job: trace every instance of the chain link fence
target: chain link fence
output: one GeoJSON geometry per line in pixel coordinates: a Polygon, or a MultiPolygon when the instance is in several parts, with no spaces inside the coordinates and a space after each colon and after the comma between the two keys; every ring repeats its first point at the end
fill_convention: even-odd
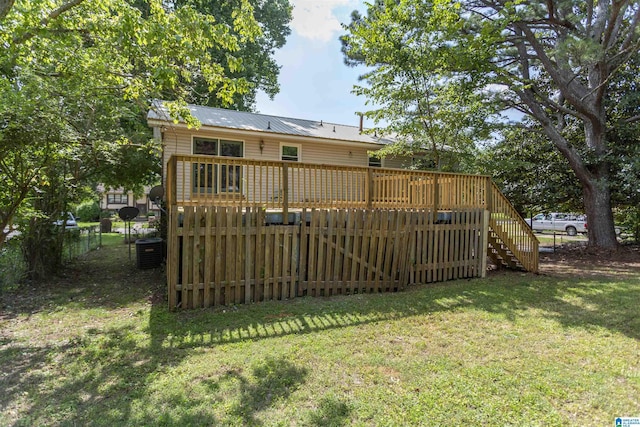
{"type": "Polygon", "coordinates": [[[63,261],[67,262],[76,258],[92,250],[96,249],[102,245],[102,235],[99,226],[95,226],[81,227],[77,229],[70,229],[65,232],[63,247],[63,261]]]}

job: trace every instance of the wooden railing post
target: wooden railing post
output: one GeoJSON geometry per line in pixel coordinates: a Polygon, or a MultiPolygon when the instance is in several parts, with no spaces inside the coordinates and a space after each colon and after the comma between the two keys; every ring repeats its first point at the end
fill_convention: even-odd
{"type": "Polygon", "coordinates": [[[178,210],[176,206],[168,203],[167,210],[168,215],[167,226],[167,258],[166,262],[167,266],[166,270],[167,278],[168,303],[170,310],[175,310],[177,303],[177,289],[179,265],[179,258],[180,254],[179,250],[178,223],[178,210]]]}
{"type": "Polygon", "coordinates": [[[493,201],[493,188],[492,181],[491,177],[487,177],[486,179],[485,208],[485,209],[489,211],[489,213],[491,213],[493,201]]]}
{"type": "Polygon", "coordinates": [[[485,255],[480,258],[480,277],[485,279],[487,272],[487,259],[489,252],[489,244],[488,240],[489,236],[489,218],[490,214],[488,210],[485,209],[482,213],[482,223],[481,242],[480,251],[485,255]]]}
{"type": "Polygon", "coordinates": [[[366,202],[367,209],[371,209],[373,204],[373,196],[374,192],[373,183],[373,170],[370,166],[367,171],[366,192],[365,194],[366,202]]]}
{"type": "Polygon", "coordinates": [[[288,164],[285,162],[282,167],[282,177],[283,181],[282,185],[283,199],[283,224],[288,225],[289,221],[288,220],[289,198],[288,173],[288,164]]]}
{"type": "Polygon", "coordinates": [[[436,221],[437,219],[437,214],[439,207],[439,199],[440,195],[439,182],[439,174],[435,172],[434,177],[434,186],[433,207],[434,215],[433,220],[436,221]]]}
{"type": "Polygon", "coordinates": [[[175,205],[177,198],[177,157],[173,156],[169,159],[167,166],[167,176],[165,185],[166,191],[166,198],[167,206],[175,205]]]}

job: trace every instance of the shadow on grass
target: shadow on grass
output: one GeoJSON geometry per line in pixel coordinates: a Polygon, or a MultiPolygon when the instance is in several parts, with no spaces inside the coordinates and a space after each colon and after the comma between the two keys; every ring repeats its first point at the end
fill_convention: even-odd
{"type": "MultiPolygon", "coordinates": [[[[359,295],[331,298],[307,298],[284,302],[272,302],[242,307],[236,310],[196,310],[174,313],[168,311],[164,302],[151,307],[148,329],[142,330],[128,327],[90,329],[74,341],[58,345],[25,347],[6,340],[0,351],[0,363],[3,367],[0,402],[3,411],[10,407],[21,413],[15,425],[43,424],[144,425],[156,424],[169,425],[261,425],[258,415],[277,402],[283,401],[303,383],[311,367],[300,367],[283,357],[263,360],[241,371],[231,370],[211,378],[189,377],[168,384],[159,397],[154,395],[155,381],[186,361],[194,351],[229,343],[260,340],[297,334],[319,333],[329,330],[424,315],[470,309],[495,313],[512,320],[524,316],[529,309],[541,310],[544,317],[555,319],[565,327],[604,328],[636,339],[640,339],[640,321],[636,309],[640,294],[639,283],[589,280],[560,280],[556,278],[510,273],[502,277],[418,287],[404,293],[375,295],[359,295]],[[216,405],[225,407],[223,414],[210,409],[216,405]],[[207,389],[192,393],[191,387],[207,389]],[[58,378],[51,379],[51,371],[57,372],[58,378]]],[[[314,409],[303,414],[308,425],[343,425],[349,421],[350,409],[347,403],[330,396],[319,396],[314,409]]]]}
{"type": "Polygon", "coordinates": [[[170,384],[157,401],[150,387],[154,379],[173,366],[179,365],[188,355],[188,351],[153,352],[147,347],[140,347],[138,340],[131,335],[130,327],[91,331],[84,337],[64,346],[24,347],[17,346],[0,350],[0,359],[6,372],[1,379],[3,392],[0,396],[0,407],[4,412],[8,408],[23,414],[13,425],[71,424],[90,425],[168,425],[175,426],[198,425],[261,425],[256,415],[289,396],[306,380],[307,369],[298,367],[284,358],[267,358],[256,363],[246,375],[236,370],[230,370],[215,379],[200,379],[196,371],[193,378],[170,384]],[[54,386],[45,386],[52,364],[63,373],[54,386]],[[223,401],[228,409],[219,415],[209,409],[223,401]],[[199,387],[206,390],[195,393],[191,390],[199,387]]]}
{"type": "MultiPolygon", "coordinates": [[[[640,317],[636,306],[640,296],[639,275],[618,280],[593,277],[539,276],[510,272],[482,280],[459,281],[429,286],[419,286],[398,294],[363,295],[329,298],[305,298],[288,301],[278,301],[226,309],[169,312],[164,301],[157,300],[150,310],[148,327],[141,330],[130,326],[114,327],[105,326],[87,330],[70,342],[53,345],[23,345],[9,338],[0,339],[0,364],[3,368],[0,378],[0,412],[18,411],[14,425],[52,424],[133,425],[260,425],[259,414],[290,396],[304,383],[312,367],[299,367],[284,357],[268,358],[242,370],[232,369],[211,378],[189,377],[166,383],[165,393],[154,396],[157,379],[185,362],[195,351],[230,343],[255,341],[300,334],[312,334],[335,329],[468,309],[494,313],[512,321],[527,315],[529,310],[538,310],[546,318],[554,319],[566,328],[604,329],[640,340],[640,317]],[[215,405],[224,407],[224,411],[211,411],[215,405]],[[190,393],[190,387],[199,388],[198,392],[190,393]]],[[[307,425],[343,425],[348,423],[351,411],[347,403],[333,396],[318,396],[314,409],[304,414],[307,425]]],[[[122,300],[141,298],[139,290],[130,291],[123,285],[108,292],[132,292],[122,300]]],[[[87,301],[86,307],[100,306],[100,299],[87,301]]]]}
{"type": "Polygon", "coordinates": [[[637,277],[618,282],[613,280],[606,281],[596,278],[573,279],[517,273],[510,273],[499,277],[490,277],[483,280],[463,281],[415,287],[403,293],[374,295],[355,295],[331,298],[305,298],[288,301],[272,301],[236,309],[216,310],[201,309],[170,313],[164,306],[153,307],[150,316],[149,332],[155,345],[173,348],[191,348],[286,336],[292,334],[304,334],[445,311],[468,308],[499,314],[510,320],[514,320],[530,309],[542,310],[547,318],[552,318],[566,327],[602,328],[640,340],[640,317],[637,311],[637,303],[640,299],[640,284],[637,277]]]}
{"type": "Polygon", "coordinates": [[[347,425],[351,411],[348,405],[341,400],[333,396],[326,396],[320,399],[317,410],[311,413],[308,420],[309,425],[321,427],[324,426],[338,426],[347,425]]]}
{"type": "Polygon", "coordinates": [[[303,382],[308,372],[306,368],[298,368],[285,359],[268,358],[258,365],[253,367],[252,372],[253,382],[236,370],[227,371],[218,381],[209,381],[209,388],[214,393],[222,388],[227,388],[235,383],[238,398],[233,401],[228,409],[226,422],[242,425],[259,425],[260,421],[254,415],[266,409],[275,401],[287,398],[303,382]]]}
{"type": "MultiPolygon", "coordinates": [[[[108,425],[214,425],[219,424],[260,425],[258,415],[275,403],[284,400],[304,382],[310,367],[300,367],[283,357],[267,359],[241,370],[232,369],[212,377],[200,378],[197,370],[167,387],[159,397],[154,396],[155,380],[187,360],[194,351],[225,344],[323,332],[334,329],[469,309],[485,311],[513,320],[526,316],[529,310],[539,310],[538,316],[554,319],[567,328],[603,328],[640,340],[640,320],[636,309],[640,294],[639,281],[560,280],[556,278],[521,274],[509,274],[487,279],[418,287],[404,293],[326,298],[306,298],[283,302],[272,302],[225,310],[195,310],[171,313],[162,302],[151,308],[148,329],[142,330],[129,327],[92,329],[76,340],[59,346],[39,347],[16,347],[11,342],[0,351],[0,361],[6,374],[2,379],[4,393],[0,400],[3,407],[22,399],[25,408],[23,413],[36,414],[38,418],[23,417],[16,425],[39,423],[50,418],[57,424],[74,423],[108,425]],[[46,373],[52,363],[62,376],[52,382],[46,373]],[[223,415],[210,409],[223,404],[225,411],[223,415]],[[49,389],[41,387],[48,379],[52,384],[49,389]],[[193,387],[201,391],[191,393],[193,387]]],[[[313,411],[304,414],[308,425],[340,425],[348,422],[350,410],[346,403],[330,396],[319,396],[313,411]]]]}

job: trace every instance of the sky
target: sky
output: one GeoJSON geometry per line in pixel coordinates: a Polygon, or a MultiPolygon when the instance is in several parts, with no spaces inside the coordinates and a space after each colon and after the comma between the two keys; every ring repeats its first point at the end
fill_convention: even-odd
{"type": "Polygon", "coordinates": [[[288,37],[286,45],[275,54],[276,61],[282,67],[279,75],[280,93],[272,100],[262,92],[257,95],[256,109],[258,113],[357,126],[359,122],[358,111],[366,111],[365,98],[357,96],[351,93],[353,86],[358,83],[358,76],[364,72],[363,68],[347,67],[344,63],[339,36],[345,33],[341,26],[350,22],[350,14],[355,8],[364,13],[366,8],[363,0],[291,0],[293,7],[293,18],[290,24],[292,32],[288,37]]]}

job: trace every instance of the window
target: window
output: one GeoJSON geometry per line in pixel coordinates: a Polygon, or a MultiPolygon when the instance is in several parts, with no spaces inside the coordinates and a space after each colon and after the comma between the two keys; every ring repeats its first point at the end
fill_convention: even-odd
{"type": "Polygon", "coordinates": [[[382,159],[377,157],[371,156],[369,156],[369,158],[368,163],[369,167],[382,167],[382,159]]]}
{"type": "Polygon", "coordinates": [[[193,141],[193,154],[217,155],[218,151],[218,140],[214,139],[194,138],[193,141]]]}
{"type": "Polygon", "coordinates": [[[128,202],[128,196],[125,194],[107,194],[107,203],[110,204],[125,204],[125,206],[128,202]]]}
{"type": "MultiPolygon", "coordinates": [[[[217,165],[202,163],[193,163],[193,192],[197,193],[226,192],[241,192],[241,187],[242,167],[238,165],[217,165]]],[[[193,154],[210,155],[218,155],[224,157],[230,157],[243,158],[243,141],[228,140],[213,138],[197,138],[193,137],[193,154]]]]}
{"type": "Polygon", "coordinates": [[[281,160],[285,161],[289,161],[300,162],[300,152],[301,150],[300,145],[281,145],[281,160]]]}

